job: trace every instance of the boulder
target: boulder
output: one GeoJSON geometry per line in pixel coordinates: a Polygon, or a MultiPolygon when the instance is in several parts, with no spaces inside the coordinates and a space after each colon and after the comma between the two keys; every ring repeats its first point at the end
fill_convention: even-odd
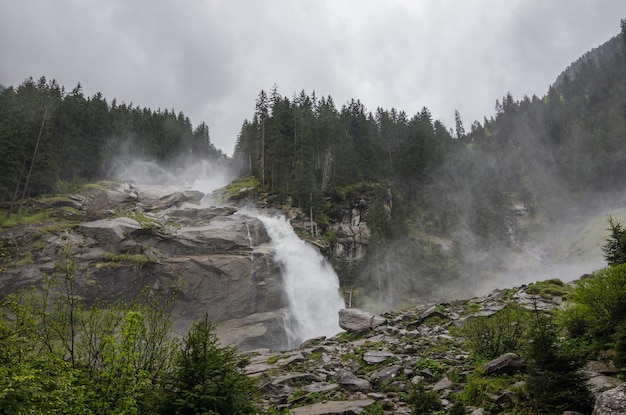
{"type": "Polygon", "coordinates": [[[394,358],[394,354],[388,351],[368,351],[363,355],[363,359],[366,363],[371,364],[377,364],[382,362],[388,359],[394,358]]]}
{"type": "Polygon", "coordinates": [[[489,374],[512,374],[520,372],[525,369],[525,363],[523,359],[514,353],[507,353],[493,360],[482,365],[482,369],[489,374]]]}
{"type": "Polygon", "coordinates": [[[362,333],[383,324],[387,321],[384,317],[356,308],[350,308],[348,309],[343,309],[339,311],[339,326],[346,331],[356,333],[362,333]]]}
{"type": "Polygon", "coordinates": [[[345,369],[341,369],[336,372],[334,377],[338,384],[343,388],[349,391],[368,391],[372,389],[371,385],[369,381],[358,377],[351,372],[345,369]]]}
{"type": "Polygon", "coordinates": [[[598,397],[592,415],[611,415],[626,414],[626,383],[623,383],[615,388],[604,392],[598,397]]]}
{"type": "Polygon", "coordinates": [[[137,194],[134,188],[128,183],[118,184],[109,189],[103,189],[97,192],[90,203],[87,207],[87,217],[94,219],[109,216],[115,213],[115,211],[125,210],[129,204],[134,204],[137,200],[137,194]]]}
{"type": "Polygon", "coordinates": [[[237,347],[241,351],[247,351],[262,348],[273,348],[282,349],[286,348],[288,344],[283,325],[286,314],[286,310],[282,309],[281,310],[258,313],[240,318],[228,320],[221,323],[217,326],[215,332],[219,340],[220,345],[228,345],[237,347]]]}
{"type": "Polygon", "coordinates": [[[402,373],[403,369],[402,365],[393,365],[382,369],[370,375],[370,379],[380,382],[386,382],[391,380],[402,373]]]}
{"type": "Polygon", "coordinates": [[[127,238],[131,232],[142,229],[141,224],[134,219],[126,217],[119,217],[115,218],[98,220],[81,224],[80,229],[82,233],[95,239],[95,240],[110,244],[113,243],[118,243],[127,238]]]}

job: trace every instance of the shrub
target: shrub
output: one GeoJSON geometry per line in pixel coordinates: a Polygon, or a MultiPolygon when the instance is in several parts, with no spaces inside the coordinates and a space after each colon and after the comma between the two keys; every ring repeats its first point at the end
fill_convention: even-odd
{"type": "Polygon", "coordinates": [[[425,415],[433,414],[434,412],[443,410],[443,406],[439,397],[435,391],[427,391],[422,385],[416,385],[410,393],[408,401],[411,405],[411,411],[412,415],[425,415]]]}
{"type": "Polygon", "coordinates": [[[525,321],[528,315],[528,311],[516,305],[510,304],[492,316],[482,316],[469,318],[462,330],[462,334],[466,337],[472,350],[477,356],[485,358],[494,358],[508,352],[516,352],[521,348],[523,336],[526,329],[525,321]]]}
{"type": "Polygon", "coordinates": [[[576,311],[585,313],[592,335],[597,338],[608,340],[614,333],[616,328],[626,317],[626,264],[615,265],[596,271],[589,277],[579,281],[574,292],[574,301],[583,308],[576,311]]]}
{"type": "Polygon", "coordinates": [[[254,380],[246,376],[243,369],[247,363],[246,359],[238,355],[234,347],[219,347],[217,337],[214,333],[214,326],[205,313],[203,318],[195,321],[182,341],[182,345],[174,360],[174,369],[164,384],[161,413],[192,414],[254,414],[259,412],[255,409],[256,393],[254,380]]]}
{"type": "Polygon", "coordinates": [[[590,413],[593,407],[593,397],[586,383],[588,379],[583,369],[584,361],[574,354],[569,352],[557,342],[557,336],[552,319],[535,310],[529,330],[528,341],[525,356],[527,364],[526,388],[531,398],[536,413],[545,414],[561,414],[565,411],[576,411],[584,413],[590,413]]]}

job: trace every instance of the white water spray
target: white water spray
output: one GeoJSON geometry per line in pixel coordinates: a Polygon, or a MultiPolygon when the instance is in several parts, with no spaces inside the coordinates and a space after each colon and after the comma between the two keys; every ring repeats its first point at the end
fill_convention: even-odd
{"type": "Polygon", "coordinates": [[[320,336],[333,336],[341,331],[338,322],[338,310],[345,308],[345,302],[340,294],[338,277],[330,265],[321,254],[298,237],[295,233],[290,223],[283,217],[271,217],[260,214],[255,214],[265,226],[270,237],[275,251],[276,259],[281,263],[283,270],[283,286],[288,302],[288,315],[287,327],[290,340],[289,348],[296,347],[305,340],[320,336]]]}

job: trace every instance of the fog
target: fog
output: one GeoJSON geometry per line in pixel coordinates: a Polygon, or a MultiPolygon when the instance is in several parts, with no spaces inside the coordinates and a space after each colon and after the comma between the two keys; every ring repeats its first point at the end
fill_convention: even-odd
{"type": "Polygon", "coordinates": [[[110,167],[110,176],[118,181],[136,184],[182,186],[203,192],[208,198],[213,191],[227,185],[234,177],[230,167],[222,161],[214,160],[198,160],[191,157],[178,157],[169,162],[165,163],[139,157],[134,157],[129,153],[115,158],[110,167]]]}

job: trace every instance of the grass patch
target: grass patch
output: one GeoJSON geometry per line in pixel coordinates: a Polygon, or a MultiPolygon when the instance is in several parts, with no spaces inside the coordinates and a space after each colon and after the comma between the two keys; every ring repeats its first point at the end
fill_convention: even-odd
{"type": "Polygon", "coordinates": [[[139,267],[143,267],[147,263],[152,261],[148,256],[141,254],[130,254],[126,253],[122,254],[117,254],[106,252],[101,256],[101,261],[95,264],[96,269],[105,268],[115,268],[122,267],[128,265],[134,265],[139,267]]]}
{"type": "Polygon", "coordinates": [[[564,283],[559,279],[551,279],[542,281],[530,284],[526,290],[526,293],[538,296],[545,299],[550,299],[553,297],[561,297],[565,299],[570,297],[574,290],[572,286],[564,283]]]}
{"type": "Polygon", "coordinates": [[[237,201],[245,199],[248,195],[257,193],[260,188],[260,181],[255,177],[252,176],[235,180],[226,186],[216,191],[215,194],[218,201],[223,203],[237,201]]]}
{"type": "Polygon", "coordinates": [[[0,209],[0,227],[8,228],[13,227],[20,225],[25,225],[42,223],[49,218],[48,212],[46,211],[29,212],[27,209],[23,209],[7,218],[7,210],[3,209],[0,209]]]}

